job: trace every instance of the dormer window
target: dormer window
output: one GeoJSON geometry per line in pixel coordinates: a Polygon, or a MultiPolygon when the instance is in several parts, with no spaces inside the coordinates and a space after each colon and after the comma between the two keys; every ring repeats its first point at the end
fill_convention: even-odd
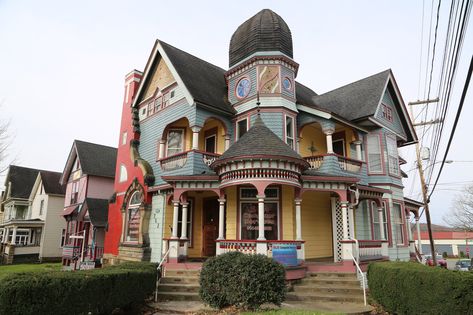
{"type": "Polygon", "coordinates": [[[382,105],[382,117],[386,120],[390,122],[393,122],[393,115],[392,108],[390,106],[383,104],[382,105]]]}

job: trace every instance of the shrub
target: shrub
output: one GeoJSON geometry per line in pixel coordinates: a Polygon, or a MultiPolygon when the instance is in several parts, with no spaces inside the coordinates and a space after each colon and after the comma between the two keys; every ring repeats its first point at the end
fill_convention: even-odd
{"type": "Polygon", "coordinates": [[[416,263],[410,262],[388,262],[384,263],[374,263],[369,265],[368,270],[368,281],[371,296],[389,312],[396,314],[467,314],[473,307],[473,273],[446,270],[442,268],[430,267],[416,263]]]}
{"type": "Polygon", "coordinates": [[[208,259],[203,266],[200,275],[200,294],[201,298],[204,302],[212,307],[220,309],[229,306],[235,306],[247,309],[254,309],[258,308],[265,303],[273,303],[279,306],[284,301],[286,292],[284,267],[270,258],[263,255],[248,255],[237,252],[231,252],[208,259]]]}
{"type": "Polygon", "coordinates": [[[462,251],[460,251],[460,258],[465,258],[465,253],[462,251]]]}
{"type": "Polygon", "coordinates": [[[448,253],[444,251],[442,254],[443,259],[444,258],[448,258],[448,253]]]}
{"type": "Polygon", "coordinates": [[[116,308],[129,306],[134,302],[141,302],[152,293],[155,287],[156,269],[153,264],[145,263],[127,263],[125,264],[87,271],[67,272],[60,271],[16,273],[3,276],[0,282],[0,314],[20,314],[24,315],[31,314],[39,315],[46,314],[105,314],[109,314],[116,308]]]}

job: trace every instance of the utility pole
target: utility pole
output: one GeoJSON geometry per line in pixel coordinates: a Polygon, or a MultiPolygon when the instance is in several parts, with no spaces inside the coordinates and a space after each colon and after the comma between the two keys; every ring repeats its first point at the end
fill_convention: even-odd
{"type": "MultiPolygon", "coordinates": [[[[416,144],[416,150],[417,166],[421,183],[422,192],[424,208],[427,224],[428,233],[429,237],[431,252],[433,265],[436,266],[437,262],[435,251],[434,241],[432,231],[431,224],[431,220],[429,208],[429,201],[427,187],[424,174],[422,159],[420,155],[420,145],[418,141],[416,144]]],[[[438,102],[438,98],[434,100],[419,101],[408,103],[412,119],[414,119],[413,107],[414,105],[427,104],[435,102],[438,102]]],[[[439,122],[432,121],[434,122],[423,123],[422,125],[437,123],[439,122]]],[[[413,125],[416,126],[415,121],[412,121],[413,125]]]]}

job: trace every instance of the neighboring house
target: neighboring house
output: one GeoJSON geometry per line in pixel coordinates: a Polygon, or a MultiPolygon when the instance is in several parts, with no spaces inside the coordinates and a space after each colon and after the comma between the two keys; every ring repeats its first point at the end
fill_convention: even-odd
{"type": "Polygon", "coordinates": [[[3,263],[35,262],[60,260],[63,242],[64,222],[60,216],[64,199],[64,188],[58,183],[62,173],[27,168],[11,165],[6,178],[6,190],[2,199],[2,207],[4,214],[4,219],[0,226],[3,230],[2,244],[1,249],[3,263]]]}
{"type": "Polygon", "coordinates": [[[107,226],[108,206],[109,200],[113,193],[113,185],[117,150],[111,147],[75,140],[72,147],[60,180],[61,184],[66,185],[66,195],[62,214],[66,222],[65,244],[62,255],[62,262],[65,269],[91,268],[101,264],[103,252],[105,230],[107,226]]]}
{"type": "MultiPolygon", "coordinates": [[[[451,257],[457,257],[464,256],[473,257],[473,232],[469,232],[464,230],[440,225],[432,224],[432,236],[433,234],[435,252],[439,254],[446,254],[451,257]]],[[[428,233],[427,224],[421,222],[419,229],[419,234],[415,234],[414,229],[413,232],[416,242],[419,238],[421,241],[421,253],[426,254],[430,254],[431,252],[430,242],[428,233]]]]}
{"type": "Polygon", "coordinates": [[[283,244],[296,249],[299,260],[320,270],[355,271],[353,261],[410,259],[409,211],[416,213],[419,205],[405,205],[398,147],[415,143],[417,138],[392,71],[386,70],[320,95],[295,80],[300,65],[293,58],[292,35],[285,21],[271,10],[263,10],[237,28],[231,39],[229,53],[229,69],[225,70],[159,40],[155,44],[143,72],[134,70],[125,77],[125,88],[115,181],[115,197],[109,208],[109,227],[106,237],[105,257],[111,260],[150,260],[158,263],[164,253],[168,253],[170,263],[208,257],[231,251],[272,255],[274,246],[283,244]]]}

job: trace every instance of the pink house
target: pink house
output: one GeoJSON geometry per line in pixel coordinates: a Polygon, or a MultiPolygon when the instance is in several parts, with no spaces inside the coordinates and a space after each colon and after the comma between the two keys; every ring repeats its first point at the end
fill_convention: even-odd
{"type": "Polygon", "coordinates": [[[105,231],[107,224],[109,200],[113,193],[116,158],[116,148],[75,140],[70,152],[60,181],[62,185],[67,185],[63,215],[67,223],[66,230],[66,240],[63,248],[62,261],[64,267],[71,270],[90,268],[100,265],[103,254],[105,231]]]}

